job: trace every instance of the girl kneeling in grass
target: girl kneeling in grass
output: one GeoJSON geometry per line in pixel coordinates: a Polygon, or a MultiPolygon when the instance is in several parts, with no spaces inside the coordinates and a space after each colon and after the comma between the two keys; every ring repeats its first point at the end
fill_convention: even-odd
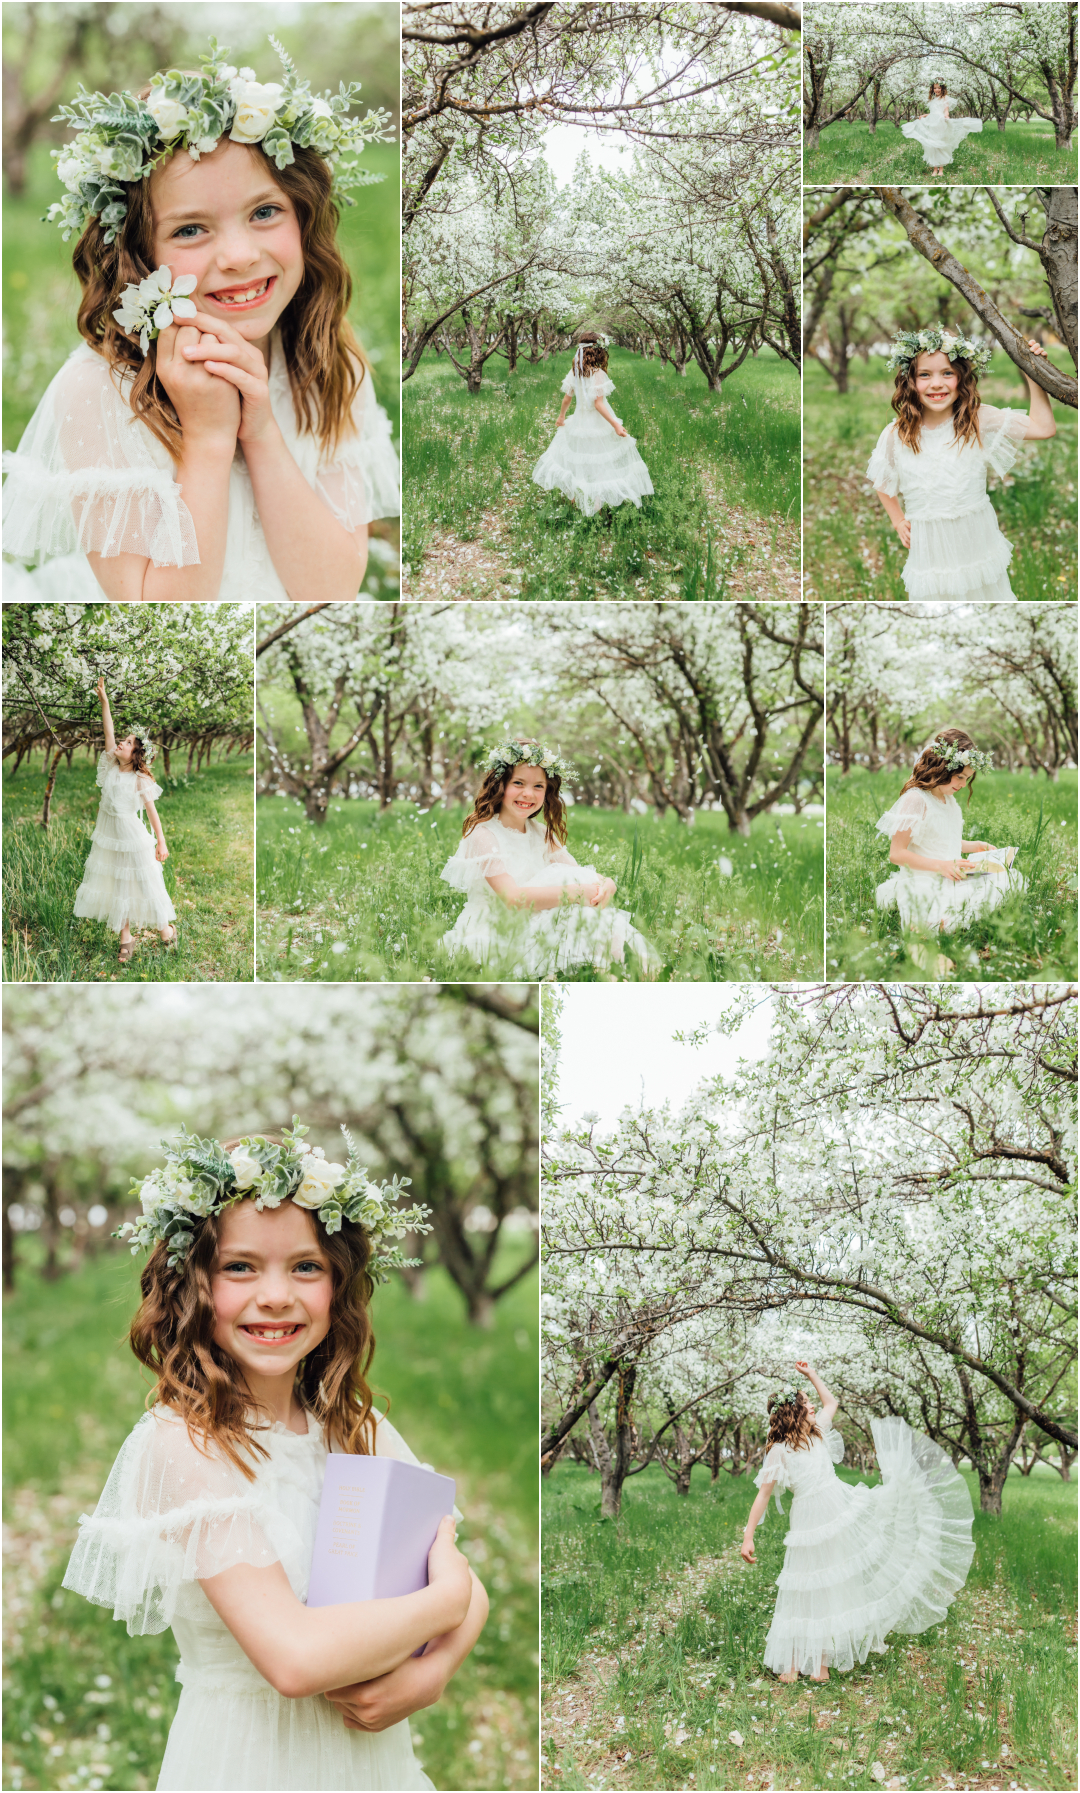
{"type": "Polygon", "coordinates": [[[949,1605],[963,1586],[974,1554],[972,1501],[966,1485],[946,1454],[929,1437],[914,1433],[902,1419],[892,1416],[870,1422],[882,1478],[878,1487],[840,1482],[835,1466],[843,1460],[844,1443],[832,1423],[839,1404],[807,1362],[798,1361],[794,1368],[811,1383],[822,1406],[816,1408],[799,1388],[770,1398],[767,1450],[740,1552],[747,1564],[756,1564],[753,1538],[773,1495],[782,1516],[781,1492],[791,1491],[790,1523],[775,1609],[765,1646],[764,1663],[782,1682],[794,1682],[800,1674],[827,1682],[831,1666],[845,1672],[871,1652],[885,1653],[888,1632],[919,1633],[944,1620],[949,1605]]]}
{"type": "Polygon", "coordinates": [[[375,1283],[404,1260],[393,1241],[402,1222],[427,1232],[427,1208],[398,1209],[401,1184],[375,1186],[350,1145],[347,1167],[304,1145],[295,1117],[292,1130],[219,1143],[182,1134],[167,1150],[168,1164],[141,1185],[142,1217],[119,1231],[150,1250],[129,1341],[138,1360],[156,1376],[155,1403],[126,1439],[92,1518],[85,1515],[63,1585],[112,1610],[134,1636],[174,1630],[182,1689],[157,1789],[406,1790],[432,1788],[413,1752],[407,1717],[434,1703],[476,1642],[487,1614],[486,1594],[454,1542],[454,1521],[443,1519],[428,1558],[428,1587],[405,1596],[308,1608],[305,1604],[328,1452],[418,1460],[373,1404],[366,1376],[375,1349],[369,1307],[375,1283]]]}
{"type": "Polygon", "coordinates": [[[568,769],[557,755],[534,743],[511,741],[494,748],[472,813],[464,822],[462,842],[442,873],[442,879],[468,898],[464,909],[442,943],[451,954],[465,953],[481,964],[512,952],[519,960],[515,975],[543,979],[585,964],[599,969],[624,961],[627,949],[636,954],[647,973],[657,970],[660,960],[624,911],[609,907],[617,885],[590,866],[580,866],[566,848],[566,809],[559,790],[568,769]],[[524,929],[507,929],[508,910],[520,912],[524,929]]]}

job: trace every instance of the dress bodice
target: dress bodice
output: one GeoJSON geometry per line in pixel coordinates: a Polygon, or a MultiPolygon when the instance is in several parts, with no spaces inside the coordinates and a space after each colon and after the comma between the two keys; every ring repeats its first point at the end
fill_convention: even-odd
{"type": "Polygon", "coordinates": [[[508,875],[521,887],[541,882],[574,881],[567,873],[580,874],[592,868],[581,868],[565,846],[546,844],[544,822],[530,816],[523,831],[505,827],[498,818],[478,824],[462,841],[441,875],[444,881],[471,898],[498,900],[487,881],[491,876],[508,875]]]}
{"type": "Polygon", "coordinates": [[[844,1448],[842,1436],[833,1427],[830,1420],[819,1414],[815,1420],[821,1434],[821,1438],[811,1438],[805,1447],[795,1450],[785,1444],[779,1443],[772,1446],[767,1453],[762,1468],[754,1480],[759,1489],[767,1483],[774,1484],[777,1507],[782,1511],[781,1492],[790,1491],[795,1498],[818,1493],[835,1478],[835,1465],[843,1460],[844,1448]]]}
{"type": "Polygon", "coordinates": [[[102,811],[116,816],[135,817],[148,801],[156,802],[162,795],[162,788],[145,772],[127,771],[120,767],[114,753],[105,750],[99,757],[97,771],[97,783],[102,792],[100,803],[102,811]]]}
{"type": "Polygon", "coordinates": [[[928,116],[933,119],[940,119],[944,120],[948,101],[941,98],[935,97],[929,101],[928,110],[928,116]]]}
{"type": "Polygon", "coordinates": [[[943,799],[915,787],[904,793],[876,824],[877,831],[891,839],[896,833],[910,830],[912,849],[929,857],[942,858],[956,858],[960,856],[963,834],[963,814],[956,798],[950,793],[943,799]]]}
{"type": "Polygon", "coordinates": [[[1004,476],[1013,465],[1027,429],[1027,414],[1013,409],[979,405],[979,443],[958,442],[951,415],[944,423],[920,429],[918,453],[899,440],[895,421],[883,429],[870,460],[866,476],[874,488],[894,497],[902,493],[908,519],[922,521],[957,518],[977,509],[985,498],[988,467],[1004,476]]]}

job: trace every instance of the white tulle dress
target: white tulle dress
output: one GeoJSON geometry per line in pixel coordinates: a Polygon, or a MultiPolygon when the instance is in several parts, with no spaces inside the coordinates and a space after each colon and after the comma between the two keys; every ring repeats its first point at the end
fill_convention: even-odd
{"type": "Polygon", "coordinates": [[[603,876],[592,866],[580,866],[566,848],[546,845],[544,823],[530,816],[524,831],[507,828],[497,819],[479,824],[461,843],[441,874],[442,880],[468,898],[454,927],[442,937],[443,946],[452,954],[464,953],[482,965],[495,958],[514,964],[515,974],[531,979],[551,977],[578,966],[590,964],[599,969],[624,961],[627,949],[635,952],[645,968],[654,969],[661,961],[632,923],[629,913],[609,905],[601,909],[575,901],[545,910],[509,909],[487,880],[507,873],[522,889],[549,889],[571,884],[598,882],[603,876]]]}
{"type": "Polygon", "coordinates": [[[531,473],[533,481],[546,490],[559,489],[586,515],[596,514],[603,505],[617,506],[628,501],[640,509],[642,497],[654,493],[649,472],[631,436],[621,437],[595,407],[597,399],[606,399],[615,385],[604,371],[597,369],[583,376],[570,371],[562,383],[562,393],[575,398],[575,407],[531,473]]]}
{"type": "MultiPolygon", "coordinates": [[[[877,906],[883,911],[897,905],[902,925],[955,930],[965,927],[979,915],[998,907],[1009,893],[1024,889],[1025,881],[1021,873],[1008,869],[955,882],[937,873],[901,866],[875,890],[877,906]]],[[[915,787],[903,794],[876,824],[877,831],[890,839],[899,832],[909,831],[912,850],[930,858],[959,860],[963,835],[963,812],[953,794],[941,799],[915,787]]],[[[966,862],[973,865],[997,859],[1004,848],[967,854],[966,862]]]]}
{"type": "MultiPolygon", "coordinates": [[[[105,360],[85,344],[76,349],[48,386],[17,449],[4,455],[4,556],[10,563],[33,562],[34,573],[15,563],[4,568],[5,600],[67,602],[100,601],[103,593],[85,556],[89,550],[108,558],[122,552],[142,556],[158,567],[198,565],[199,556],[192,516],[184,503],[170,454],[142,423],[135,420],[105,360]]],[[[365,376],[352,407],[356,433],[325,455],[316,437],[299,433],[279,332],[271,335],[270,396],[273,413],[300,471],[336,519],[350,531],[399,512],[399,470],[387,415],[375,400],[370,375],[365,376]]],[[[242,448],[238,445],[230,472],[226,551],[219,600],[251,602],[289,597],[270,558],[242,448]]]]}
{"type": "Polygon", "coordinates": [[[967,1486],[946,1454],[926,1436],[914,1433],[902,1419],[889,1417],[870,1422],[882,1479],[880,1486],[848,1485],[837,1478],[834,1465],[843,1460],[843,1440],[823,1415],[815,1420],[823,1436],[797,1452],[782,1443],[772,1446],[755,1481],[759,1488],[772,1481],[777,1506],[782,1514],[781,1492],[791,1491],[790,1521],[775,1610],[765,1646],[765,1665],[775,1673],[815,1674],[823,1665],[845,1672],[871,1652],[884,1653],[888,1632],[919,1633],[946,1618],[946,1609],[965,1582],[973,1555],[973,1509],[967,1486]]]}
{"type": "MultiPolygon", "coordinates": [[[[377,1734],[347,1729],[337,1709],[322,1695],[288,1700],[263,1679],[204,1595],[199,1582],[239,1563],[265,1567],[280,1562],[298,1599],[305,1600],[327,1454],[325,1432],[309,1413],[306,1438],[278,1423],[257,1433],[270,1458],[251,1457],[256,1479],[251,1483],[213,1448],[208,1456],[196,1448],[180,1416],[161,1406],[143,1416],[124,1443],[92,1517],[81,1515],[79,1536],[62,1585],[111,1610],[133,1636],[172,1630],[181,1658],[175,1677],[183,1686],[156,1787],[177,1792],[321,1793],[323,1789],[401,1789],[403,1793],[433,1787],[413,1753],[407,1719],[377,1734]]],[[[389,1421],[378,1420],[376,1454],[418,1462],[389,1421]]]]}
{"type": "Polygon", "coordinates": [[[982,120],[974,118],[946,118],[947,99],[934,98],[930,100],[927,114],[901,126],[902,135],[921,144],[925,165],[932,167],[944,167],[952,162],[954,152],[967,135],[982,132],[982,120]]]}
{"type": "Polygon", "coordinates": [[[980,444],[957,443],[951,415],[940,425],[921,428],[919,454],[900,442],[895,421],[882,430],[865,473],[874,488],[892,497],[903,494],[905,513],[911,525],[910,547],[902,577],[910,600],[1006,601],[1015,598],[1007,574],[1013,546],[1002,536],[993,507],[985,491],[988,468],[1004,476],[1014,464],[1029,422],[1026,412],[982,404],[979,408],[980,444]]]}
{"type": "Polygon", "coordinates": [[[164,928],[175,918],[175,910],[165,885],[162,866],[155,858],[155,839],[139,819],[147,801],[156,803],[163,791],[147,773],[122,770],[114,753],[104,752],[98,758],[97,781],[101,794],[90,850],[74,903],[74,916],[103,922],[118,934],[125,923],[133,930],[145,927],[164,928]]]}

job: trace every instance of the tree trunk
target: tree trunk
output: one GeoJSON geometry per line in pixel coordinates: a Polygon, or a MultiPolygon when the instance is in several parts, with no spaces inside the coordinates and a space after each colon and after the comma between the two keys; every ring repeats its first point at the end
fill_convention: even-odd
{"type": "Polygon", "coordinates": [[[816,126],[811,126],[804,131],[804,153],[808,155],[815,153],[819,147],[820,137],[820,129],[816,126]]]}
{"type": "Polygon", "coordinates": [[[623,1364],[617,1373],[614,1447],[610,1445],[593,1402],[588,1409],[588,1421],[601,1478],[601,1518],[617,1520],[620,1516],[622,1491],[630,1467],[633,1437],[631,1407],[636,1375],[636,1365],[623,1364]]]}
{"type": "Polygon", "coordinates": [[[466,1298],[469,1323],[483,1330],[490,1330],[493,1325],[495,1312],[495,1300],[486,1290],[468,1290],[466,1298]]]}
{"type": "Polygon", "coordinates": [[[978,1466],[980,1494],[980,1511],[1000,1518],[1002,1511],[1002,1492],[1007,1476],[1009,1466],[1006,1461],[1003,1465],[1000,1461],[989,1469],[978,1466]]]}
{"type": "Polygon", "coordinates": [[[47,829],[49,825],[52,799],[59,764],[63,751],[62,746],[57,746],[51,762],[44,797],[41,825],[47,829]]]}
{"type": "Polygon", "coordinates": [[[4,1167],[3,1175],[2,1224],[2,1243],[3,1289],[5,1294],[13,1293],[15,1286],[16,1255],[14,1230],[11,1225],[9,1209],[12,1203],[17,1200],[21,1190],[22,1178],[9,1167],[4,1167]]]}
{"type": "Polygon", "coordinates": [[[328,808],[329,790],[327,785],[321,784],[307,788],[305,795],[305,813],[308,820],[319,825],[325,823],[328,808]]]}

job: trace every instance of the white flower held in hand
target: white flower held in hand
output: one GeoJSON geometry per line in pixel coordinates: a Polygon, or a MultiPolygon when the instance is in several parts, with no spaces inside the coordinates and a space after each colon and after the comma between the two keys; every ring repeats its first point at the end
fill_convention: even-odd
{"type": "Polygon", "coordinates": [[[174,283],[170,268],[162,266],[139,283],[127,285],[121,296],[121,307],[113,312],[114,319],[126,333],[139,332],[140,346],[144,357],[148,351],[149,342],[178,318],[194,317],[198,309],[188,296],[197,288],[197,277],[189,275],[179,276],[174,283]]]}

